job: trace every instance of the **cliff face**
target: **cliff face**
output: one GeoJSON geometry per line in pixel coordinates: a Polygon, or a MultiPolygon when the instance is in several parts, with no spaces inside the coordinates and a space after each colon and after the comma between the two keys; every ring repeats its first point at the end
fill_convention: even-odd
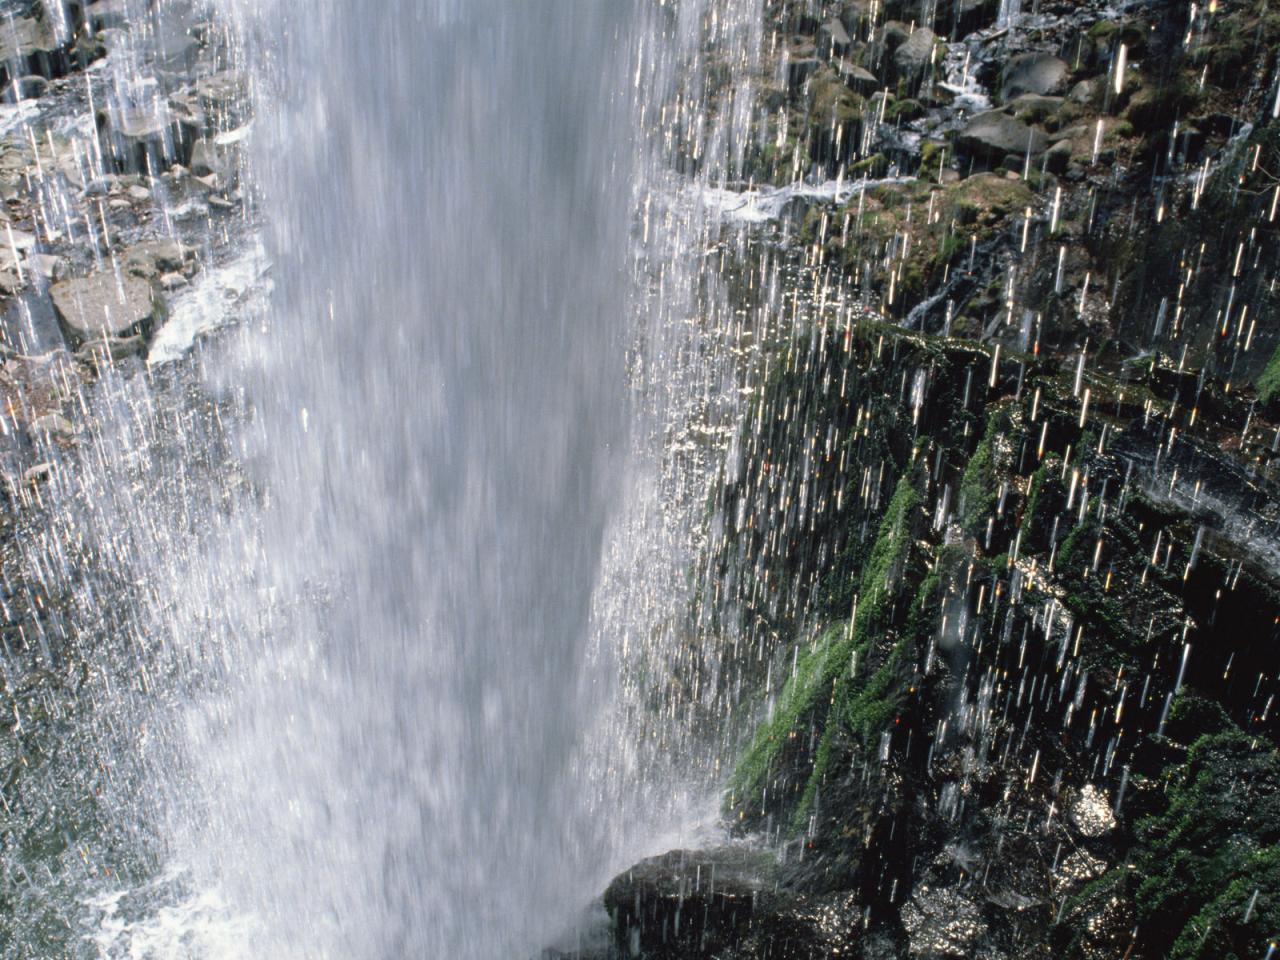
{"type": "Polygon", "coordinates": [[[992,3],[774,4],[770,137],[748,160],[756,181],[862,177],[852,195],[793,210],[799,238],[790,251],[813,287],[840,289],[866,310],[822,313],[771,353],[717,505],[722,530],[713,561],[725,630],[739,630],[720,682],[744,691],[740,748],[726,786],[723,814],[745,848],[672,854],[620,877],[606,895],[621,947],[649,956],[1084,957],[1264,957],[1280,930],[1275,864],[1280,818],[1275,689],[1280,676],[1275,477],[1275,205],[1280,157],[1274,85],[1242,67],[1256,61],[1272,71],[1280,20],[1264,3],[1166,4],[1043,4],[1015,14],[992,3]],[[742,875],[757,848],[778,858],[742,875]]]}

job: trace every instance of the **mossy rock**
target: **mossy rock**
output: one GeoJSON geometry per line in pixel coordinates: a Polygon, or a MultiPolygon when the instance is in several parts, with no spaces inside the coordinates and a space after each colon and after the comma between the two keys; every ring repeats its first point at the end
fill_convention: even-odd
{"type": "Polygon", "coordinates": [[[1132,125],[1132,129],[1144,134],[1153,133],[1169,126],[1176,120],[1192,113],[1198,108],[1203,98],[1196,79],[1184,72],[1167,81],[1152,81],[1144,79],[1141,86],[1132,94],[1124,113],[1124,118],[1132,125]]]}
{"type": "Polygon", "coordinates": [[[957,219],[963,224],[992,223],[1024,209],[1032,204],[1034,195],[1031,190],[1024,182],[993,173],[982,173],[967,178],[947,189],[947,199],[954,208],[957,219]]]}

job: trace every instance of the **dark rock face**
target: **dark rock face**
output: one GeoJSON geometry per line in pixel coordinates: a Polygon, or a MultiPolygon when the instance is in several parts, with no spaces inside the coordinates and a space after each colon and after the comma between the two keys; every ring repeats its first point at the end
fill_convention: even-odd
{"type": "Polygon", "coordinates": [[[1272,325],[1280,249],[1273,213],[1280,142],[1271,102],[1239,67],[1280,43],[1280,16],[1234,0],[1203,16],[1156,2],[1131,5],[1121,17],[1099,4],[1050,4],[996,25],[997,8],[979,5],[964,28],[947,26],[960,6],[892,2],[841,5],[849,43],[828,57],[787,3],[768,10],[819,63],[777,103],[788,110],[776,151],[747,157],[750,175],[776,183],[853,176],[869,178],[855,201],[809,204],[792,221],[806,252],[800,276],[852,289],[888,324],[826,316],[773,354],[717,506],[727,534],[711,573],[755,657],[719,665],[719,683],[755,693],[737,702],[743,738],[725,794],[725,820],[786,859],[752,901],[707,940],[669,946],[677,897],[653,883],[631,890],[622,950],[662,956],[776,957],[803,941],[814,956],[902,958],[1055,956],[1139,960],[1265,957],[1280,927],[1275,800],[1279,602],[1280,340],[1272,325]],[[794,936],[814,903],[831,904],[848,929],[840,945],[794,936]],[[902,54],[925,27],[937,38],[928,63],[902,54]]]}
{"type": "Polygon", "coordinates": [[[787,891],[779,885],[780,868],[770,855],[749,847],[729,847],[708,851],[676,851],[642,862],[615,880],[605,893],[604,903],[613,921],[618,951],[624,956],[686,960],[697,958],[777,958],[781,960],[816,960],[847,956],[858,942],[861,911],[850,895],[806,896],[787,891]]]}

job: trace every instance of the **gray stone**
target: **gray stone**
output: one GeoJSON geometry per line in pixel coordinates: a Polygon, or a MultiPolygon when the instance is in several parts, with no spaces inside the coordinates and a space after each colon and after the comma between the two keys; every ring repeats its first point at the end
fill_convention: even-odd
{"type": "Polygon", "coordinates": [[[1059,175],[1066,173],[1072,158],[1072,147],[1070,141],[1060,141],[1049,148],[1045,154],[1046,169],[1050,172],[1059,175]]]}
{"type": "Polygon", "coordinates": [[[165,239],[141,243],[127,249],[123,256],[123,268],[126,273],[147,279],[152,279],[161,274],[180,271],[188,261],[194,259],[195,251],[174,240],[165,239]]]}
{"type": "Polygon", "coordinates": [[[85,13],[85,18],[91,30],[96,33],[108,29],[125,28],[129,22],[127,0],[99,0],[87,6],[85,13]]]}
{"type": "Polygon", "coordinates": [[[1001,97],[1006,101],[1028,93],[1042,95],[1056,94],[1063,90],[1069,73],[1069,68],[1066,62],[1055,56],[1045,53],[1029,53],[1014,57],[1003,70],[1001,97]]]}
{"type": "Polygon", "coordinates": [[[78,360],[99,369],[113,363],[130,357],[142,355],[145,349],[144,340],[139,334],[123,338],[111,337],[99,337],[85,342],[77,350],[75,355],[78,360]]]}
{"type": "Polygon", "coordinates": [[[842,59],[836,66],[837,72],[845,83],[852,89],[865,94],[880,88],[880,82],[876,76],[865,68],[852,64],[842,59]]]}
{"type": "Polygon", "coordinates": [[[7,84],[4,91],[4,102],[37,99],[45,95],[48,90],[49,82],[45,77],[38,75],[27,75],[7,84]]]}
{"type": "Polygon", "coordinates": [[[87,277],[64,280],[51,285],[49,292],[59,319],[70,338],[78,342],[106,335],[119,337],[145,333],[155,322],[157,306],[150,283],[126,273],[118,277],[114,271],[107,269],[87,277]]]}
{"type": "Polygon", "coordinates": [[[911,33],[910,28],[907,24],[894,20],[885,23],[879,32],[878,39],[888,50],[893,51],[907,41],[911,33]]]}
{"type": "Polygon", "coordinates": [[[917,78],[929,64],[933,54],[936,38],[932,30],[923,27],[915,30],[896,50],[893,55],[893,62],[899,75],[908,78],[917,78]]]}
{"type": "Polygon", "coordinates": [[[842,53],[848,49],[852,42],[850,35],[841,21],[837,18],[830,18],[819,31],[824,45],[836,53],[842,53]]]}
{"type": "Polygon", "coordinates": [[[988,160],[997,161],[1007,154],[1035,155],[1045,151],[1048,142],[1046,134],[1040,130],[999,111],[988,111],[973,118],[959,134],[956,141],[958,148],[967,153],[988,160]]]}
{"type": "Polygon", "coordinates": [[[1090,104],[1095,98],[1099,88],[1099,82],[1095,77],[1077,82],[1070,90],[1069,97],[1073,102],[1081,104],[1090,104]]]}

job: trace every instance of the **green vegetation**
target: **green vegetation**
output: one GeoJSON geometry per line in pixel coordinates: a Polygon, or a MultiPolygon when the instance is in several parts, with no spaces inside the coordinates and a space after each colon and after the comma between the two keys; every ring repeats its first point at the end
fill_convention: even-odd
{"type": "Polygon", "coordinates": [[[898,587],[897,581],[911,545],[911,520],[919,499],[913,480],[906,474],[899,481],[879,527],[877,538],[862,568],[858,606],[852,621],[839,621],[826,628],[812,648],[798,658],[794,674],[784,687],[770,718],[758,728],[731,775],[726,806],[742,806],[744,799],[760,794],[787,744],[795,740],[807,721],[822,723],[824,729],[813,762],[813,769],[792,823],[802,827],[831,756],[833,733],[844,727],[865,741],[878,732],[891,717],[896,666],[906,654],[905,644],[898,643],[885,661],[865,684],[855,689],[856,678],[850,672],[855,657],[865,664],[881,631],[898,587]]]}
{"type": "MultiPolygon", "coordinates": [[[[1170,958],[1263,957],[1268,939],[1280,932],[1280,797],[1280,754],[1233,728],[1200,736],[1188,750],[1185,762],[1169,767],[1162,776],[1168,793],[1165,809],[1142,819],[1135,828],[1139,849],[1135,862],[1140,878],[1135,898],[1138,916],[1158,950],[1168,950],[1170,958]]],[[[1201,704],[1186,704],[1178,719],[1185,724],[1192,716],[1216,728],[1226,719],[1201,704]]]]}
{"type": "Polygon", "coordinates": [[[1263,371],[1255,382],[1259,400],[1262,404],[1267,405],[1280,393],[1280,345],[1278,345],[1263,371]]]}

